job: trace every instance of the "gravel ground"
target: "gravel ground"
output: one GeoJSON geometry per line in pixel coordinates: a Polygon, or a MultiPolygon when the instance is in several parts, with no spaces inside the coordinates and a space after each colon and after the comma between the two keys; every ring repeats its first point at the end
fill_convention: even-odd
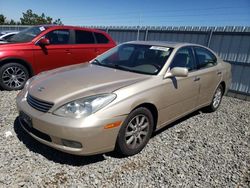
{"type": "Polygon", "coordinates": [[[125,158],[121,158],[114,153],[85,157],[74,156],[62,153],[41,144],[36,141],[26,134],[20,127],[16,119],[17,115],[15,104],[15,97],[18,92],[12,92],[0,91],[0,187],[232,187],[250,187],[250,102],[240,100],[228,97],[224,97],[222,104],[217,112],[211,113],[196,112],[171,125],[167,128],[155,134],[146,147],[141,153],[131,157],[125,158]]]}

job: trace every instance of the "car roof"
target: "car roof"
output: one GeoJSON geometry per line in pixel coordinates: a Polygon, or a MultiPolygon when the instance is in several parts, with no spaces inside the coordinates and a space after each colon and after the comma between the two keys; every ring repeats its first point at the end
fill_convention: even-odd
{"type": "Polygon", "coordinates": [[[125,43],[134,44],[149,45],[153,46],[153,45],[157,46],[161,46],[173,48],[176,48],[184,46],[202,46],[200,45],[191,43],[179,42],[163,41],[129,41],[131,42],[127,42],[125,43]]]}
{"type": "Polygon", "coordinates": [[[105,33],[104,31],[98,29],[94,29],[85,27],[76,26],[60,25],[55,25],[51,24],[49,25],[37,25],[40,27],[52,28],[59,29],[80,29],[95,32],[93,31],[97,32],[96,31],[98,32],[105,33]]]}

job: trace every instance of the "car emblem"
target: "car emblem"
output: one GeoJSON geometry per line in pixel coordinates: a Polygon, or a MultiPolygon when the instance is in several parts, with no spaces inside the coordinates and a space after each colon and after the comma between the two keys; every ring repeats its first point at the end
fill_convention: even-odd
{"type": "Polygon", "coordinates": [[[42,87],[39,87],[38,90],[40,92],[41,92],[46,88],[42,87]]]}

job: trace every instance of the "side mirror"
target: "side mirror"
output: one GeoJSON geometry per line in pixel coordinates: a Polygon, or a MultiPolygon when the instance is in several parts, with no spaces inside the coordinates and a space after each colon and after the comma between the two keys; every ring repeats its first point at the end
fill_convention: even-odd
{"type": "Polygon", "coordinates": [[[50,43],[49,39],[45,38],[41,38],[37,43],[38,44],[41,46],[45,46],[50,44],[50,43]]]}
{"type": "Polygon", "coordinates": [[[176,76],[177,77],[187,77],[188,75],[188,69],[183,67],[175,67],[173,68],[168,72],[165,74],[164,78],[176,76]]]}

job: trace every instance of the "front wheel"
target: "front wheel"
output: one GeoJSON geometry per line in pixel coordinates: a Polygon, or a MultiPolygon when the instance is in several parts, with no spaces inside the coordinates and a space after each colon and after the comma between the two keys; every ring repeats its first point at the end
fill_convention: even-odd
{"type": "Polygon", "coordinates": [[[132,111],[128,116],[124,122],[119,132],[116,144],[116,147],[119,153],[126,156],[134,155],[138,153],[145,147],[149,140],[152,134],[153,130],[153,123],[154,123],[152,114],[147,108],[141,107],[132,111]]]}
{"type": "Polygon", "coordinates": [[[23,88],[25,84],[29,77],[29,74],[27,68],[22,65],[18,63],[8,63],[0,67],[0,85],[2,89],[10,91],[11,90],[18,90],[23,88]]]}

